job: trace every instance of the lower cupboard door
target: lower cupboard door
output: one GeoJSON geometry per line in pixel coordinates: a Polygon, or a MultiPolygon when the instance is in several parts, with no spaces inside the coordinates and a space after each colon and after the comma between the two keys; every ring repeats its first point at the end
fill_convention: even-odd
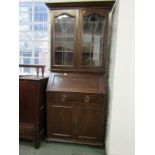
{"type": "Polygon", "coordinates": [[[80,107],[78,108],[78,112],[77,123],[78,121],[77,128],[77,139],[81,141],[92,142],[101,142],[102,144],[103,138],[103,125],[102,109],[97,107],[80,107]]]}
{"type": "Polygon", "coordinates": [[[49,105],[48,106],[48,127],[47,132],[48,130],[48,136],[52,138],[59,138],[68,139],[72,139],[73,132],[72,128],[73,116],[73,110],[72,106],[66,105],[57,105],[51,104],[49,105]]]}

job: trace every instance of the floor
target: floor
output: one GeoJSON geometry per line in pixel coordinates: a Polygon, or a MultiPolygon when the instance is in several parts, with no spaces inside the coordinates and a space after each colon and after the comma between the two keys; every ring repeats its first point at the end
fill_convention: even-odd
{"type": "Polygon", "coordinates": [[[28,142],[25,142],[21,141],[19,147],[19,155],[105,155],[104,153],[104,149],[97,147],[88,146],[84,145],[72,144],[58,143],[54,142],[50,143],[45,142],[41,142],[41,145],[39,149],[35,149],[33,146],[33,144],[28,142]]]}

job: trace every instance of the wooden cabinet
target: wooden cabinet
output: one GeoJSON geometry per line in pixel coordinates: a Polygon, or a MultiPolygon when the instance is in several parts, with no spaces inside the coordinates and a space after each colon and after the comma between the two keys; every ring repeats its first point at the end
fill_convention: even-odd
{"type": "Polygon", "coordinates": [[[26,139],[34,141],[35,146],[37,149],[40,145],[40,138],[43,136],[45,136],[46,126],[46,90],[47,82],[48,78],[38,78],[31,76],[22,76],[24,77],[20,77],[19,82],[19,135],[20,139],[26,139]]]}
{"type": "MultiPolygon", "coordinates": [[[[52,95],[58,95],[58,93],[52,93],[48,93],[48,107],[47,108],[48,118],[47,122],[48,126],[48,139],[46,140],[57,141],[62,141],[62,140],[67,142],[88,144],[102,146],[103,144],[103,134],[104,128],[103,123],[104,121],[102,117],[105,117],[105,107],[104,109],[105,104],[100,102],[98,103],[93,103],[95,102],[89,103],[85,98],[92,95],[90,94],[84,94],[81,96],[86,96],[83,98],[83,102],[79,102],[75,97],[72,102],[66,101],[61,101],[61,97],[59,102],[54,102],[54,96],[52,95]],[[51,102],[50,104],[49,102],[50,100],[51,102]]],[[[59,93],[60,97],[66,95],[68,99],[68,95],[73,96],[80,96],[82,95],[78,93],[67,93],[63,94],[59,93]]]]}
{"type": "Polygon", "coordinates": [[[83,74],[67,73],[56,73],[52,72],[49,77],[47,89],[47,141],[60,141],[74,143],[87,144],[99,146],[103,146],[104,133],[105,129],[104,123],[106,115],[106,111],[105,107],[107,103],[106,102],[106,96],[104,93],[105,87],[104,82],[104,77],[100,75],[83,74]]]}
{"type": "Polygon", "coordinates": [[[106,119],[106,111],[108,91],[107,88],[108,82],[107,78],[108,72],[108,33],[109,13],[115,1],[105,1],[103,2],[78,2],[68,3],[49,3],[45,4],[51,9],[51,62],[50,68],[51,72],[49,76],[47,91],[47,141],[56,141],[76,143],[93,145],[104,146],[105,129],[106,119]]]}

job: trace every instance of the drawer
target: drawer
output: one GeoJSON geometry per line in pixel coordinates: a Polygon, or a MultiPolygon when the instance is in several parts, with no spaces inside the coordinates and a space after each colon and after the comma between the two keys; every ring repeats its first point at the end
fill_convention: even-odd
{"type": "Polygon", "coordinates": [[[68,93],[64,92],[64,93],[62,92],[58,93],[60,92],[55,93],[57,92],[48,92],[47,95],[47,101],[51,103],[53,102],[57,103],[58,101],[58,103],[73,102],[88,103],[100,103],[98,104],[102,103],[103,99],[103,96],[101,95],[92,94],[80,93],[68,93]]]}

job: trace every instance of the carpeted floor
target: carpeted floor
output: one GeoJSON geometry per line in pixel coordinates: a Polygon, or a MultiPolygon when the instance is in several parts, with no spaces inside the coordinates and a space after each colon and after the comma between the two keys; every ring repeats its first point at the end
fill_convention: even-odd
{"type": "Polygon", "coordinates": [[[41,145],[39,149],[35,149],[32,143],[20,141],[19,150],[19,155],[105,155],[104,153],[104,149],[103,149],[99,147],[95,147],[83,145],[73,144],[58,143],[54,142],[49,143],[45,142],[41,142],[41,145]]]}

